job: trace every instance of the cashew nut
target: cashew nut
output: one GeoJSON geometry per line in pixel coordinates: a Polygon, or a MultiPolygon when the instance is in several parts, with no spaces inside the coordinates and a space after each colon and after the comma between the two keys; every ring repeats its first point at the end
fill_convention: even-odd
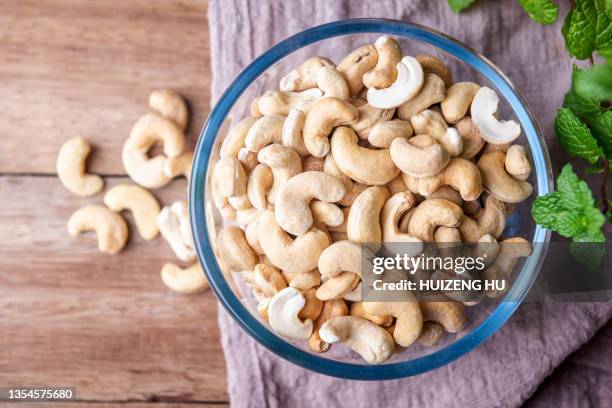
{"type": "Polygon", "coordinates": [[[358,145],[358,138],[354,131],[347,127],[340,127],[332,134],[331,143],[332,154],[337,165],[343,173],[347,175],[354,180],[361,183],[371,185],[382,185],[389,182],[399,174],[399,170],[392,161],[389,149],[383,149],[377,150],[365,148],[358,145]]]}
{"type": "Polygon", "coordinates": [[[257,157],[257,153],[251,151],[245,147],[240,149],[238,156],[238,160],[243,167],[246,173],[249,173],[253,168],[259,164],[257,157]]]}
{"type": "Polygon", "coordinates": [[[331,61],[326,58],[317,56],[318,57],[312,57],[304,61],[295,69],[291,71],[280,80],[279,88],[283,91],[300,91],[317,87],[316,75],[320,67],[333,67],[334,65],[331,61]]]}
{"type": "Polygon", "coordinates": [[[348,315],[348,308],[345,302],[341,299],[335,299],[323,302],[323,308],[318,318],[314,322],[313,332],[309,340],[309,346],[311,350],[320,353],[328,351],[330,347],[330,344],[323,341],[319,335],[319,329],[324,323],[336,317],[348,315]]]}
{"type": "Polygon", "coordinates": [[[306,112],[311,109],[314,102],[323,96],[322,90],[315,88],[299,92],[293,92],[271,91],[267,92],[260,97],[258,103],[258,110],[263,115],[281,115],[286,116],[292,108],[296,108],[306,112]]]}
{"type": "Polygon", "coordinates": [[[305,171],[324,171],[324,165],[325,159],[312,156],[307,156],[302,159],[302,170],[305,171]]]}
{"type": "Polygon", "coordinates": [[[363,75],[363,84],[368,88],[375,88],[379,89],[391,86],[398,76],[398,72],[396,66],[400,61],[402,57],[402,53],[398,42],[394,38],[386,36],[381,36],[376,41],[374,45],[378,53],[378,59],[375,67],[363,75]]]}
{"type": "Polygon", "coordinates": [[[494,144],[500,144],[509,143],[518,138],[521,132],[521,128],[519,124],[512,120],[504,121],[499,121],[496,116],[499,102],[499,98],[496,92],[490,88],[486,87],[481,87],[475,95],[471,104],[471,115],[472,119],[478,128],[483,138],[488,142],[494,144]]]}
{"type": "Polygon", "coordinates": [[[440,199],[428,199],[418,205],[410,218],[408,229],[409,234],[420,239],[425,242],[434,242],[434,235],[435,228],[439,226],[456,227],[460,224],[463,213],[460,207],[446,200],[440,199]]]}
{"type": "Polygon", "coordinates": [[[463,142],[455,128],[449,128],[446,122],[440,113],[434,110],[425,110],[409,118],[415,134],[426,134],[438,141],[448,152],[453,158],[461,155],[463,148],[463,142]]]}
{"type": "Polygon", "coordinates": [[[268,298],[272,298],[278,292],[287,287],[287,284],[281,272],[272,266],[265,264],[258,264],[253,269],[249,283],[253,286],[254,291],[259,295],[268,298]]]}
{"type": "Polygon", "coordinates": [[[267,210],[260,215],[258,225],[258,240],[265,254],[274,265],[280,269],[295,272],[307,272],[316,268],[318,259],[321,253],[330,243],[328,235],[324,232],[316,228],[312,228],[304,234],[292,239],[276,222],[273,211],[267,210]]]}
{"type": "Polygon", "coordinates": [[[303,292],[309,289],[317,287],[321,284],[321,276],[317,269],[311,271],[305,272],[293,273],[295,272],[282,271],[283,276],[289,285],[303,292]]]}
{"type": "Polygon", "coordinates": [[[330,148],[328,137],[334,127],[340,126],[352,123],[356,121],[358,117],[357,109],[349,103],[336,98],[323,98],[315,104],[307,115],[304,124],[303,135],[304,143],[310,154],[316,157],[323,157],[329,152],[330,148]]]}
{"type": "Polygon", "coordinates": [[[257,152],[266,146],[275,143],[282,144],[282,132],[285,116],[275,114],[270,115],[266,115],[258,119],[250,128],[247,133],[245,141],[245,146],[253,152],[257,152]]]}
{"type": "Polygon", "coordinates": [[[246,184],[247,180],[245,171],[240,163],[236,158],[229,156],[224,156],[215,165],[213,172],[212,181],[220,196],[225,197],[240,196],[246,194],[246,184]]]}
{"type": "Polygon", "coordinates": [[[287,117],[284,122],[282,130],[282,135],[281,137],[283,145],[292,148],[301,156],[308,156],[309,153],[305,146],[302,133],[306,116],[304,112],[293,107],[289,112],[287,117]]]}
{"type": "Polygon", "coordinates": [[[376,49],[373,45],[369,44],[355,50],[345,57],[337,66],[337,70],[343,74],[349,87],[349,91],[351,96],[358,94],[364,86],[363,81],[364,74],[372,69],[376,66],[378,58],[378,53],[376,49]]]}
{"type": "MultiPolygon", "coordinates": [[[[494,261],[483,273],[485,280],[508,279],[516,266],[520,258],[528,257],[531,253],[532,249],[530,242],[520,237],[511,238],[500,241],[499,251],[494,261]]],[[[506,290],[500,292],[496,291],[490,291],[486,292],[486,296],[493,298],[501,296],[508,288],[504,289],[506,290]]]]}
{"type": "Polygon", "coordinates": [[[341,200],[345,193],[345,187],[340,180],[324,172],[303,172],[284,182],[280,187],[275,202],[275,215],[278,225],[286,231],[294,235],[300,235],[307,231],[313,224],[313,220],[312,213],[309,206],[311,200],[315,199],[326,202],[335,202],[341,200]]]}
{"type": "Polygon", "coordinates": [[[351,207],[347,223],[347,235],[350,240],[357,243],[371,244],[376,250],[382,240],[382,234],[380,222],[380,213],[383,206],[389,195],[388,190],[383,187],[376,186],[370,187],[363,191],[357,198],[351,207]]]}
{"type": "Polygon", "coordinates": [[[316,297],[316,288],[311,288],[302,293],[305,299],[305,304],[301,311],[299,312],[298,317],[302,320],[310,320],[314,322],[319,316],[321,314],[323,306],[323,301],[322,301],[316,297]]]}
{"type": "Polygon", "coordinates": [[[95,230],[98,240],[98,249],[103,252],[114,254],[120,252],[126,243],[128,236],[128,229],[126,224],[121,215],[101,205],[88,205],[81,208],[72,214],[68,222],[68,231],[71,236],[76,236],[85,231],[95,230]]]}
{"type": "Polygon", "coordinates": [[[473,159],[482,149],[485,143],[478,130],[469,116],[467,116],[456,123],[456,129],[463,141],[463,151],[460,157],[469,160],[473,159]]]}
{"type": "Polygon", "coordinates": [[[465,215],[461,223],[458,228],[464,241],[472,243],[477,242],[486,234],[490,234],[497,239],[502,233],[505,227],[506,219],[504,205],[492,195],[487,197],[483,213],[477,221],[465,215]]]}
{"type": "Polygon", "coordinates": [[[267,203],[266,194],[272,186],[274,180],[272,170],[265,164],[258,164],[251,172],[249,175],[247,185],[247,196],[252,206],[262,211],[267,208],[267,203]]]}
{"type": "Polygon", "coordinates": [[[325,249],[321,254],[318,260],[318,268],[320,273],[323,278],[333,278],[339,275],[343,272],[351,272],[357,275],[361,276],[362,255],[362,249],[360,245],[350,241],[341,241],[332,244],[325,249]]]}
{"type": "Polygon", "coordinates": [[[322,201],[315,201],[310,202],[310,207],[315,225],[323,224],[329,227],[337,227],[341,226],[344,222],[344,214],[342,210],[338,206],[322,201]]]}
{"type": "Polygon", "coordinates": [[[127,174],[137,183],[147,188],[158,188],[168,183],[171,179],[165,175],[163,170],[167,157],[178,156],[184,149],[184,136],[181,130],[171,121],[160,116],[152,114],[147,114],[139,119],[134,125],[130,134],[123,147],[122,154],[122,161],[127,174]],[[153,158],[147,156],[148,150],[157,142],[162,142],[164,154],[153,158]]]}
{"type": "Polygon", "coordinates": [[[482,176],[482,181],[486,190],[501,201],[509,203],[518,203],[523,201],[533,192],[533,187],[528,182],[517,180],[508,173],[505,168],[505,154],[501,151],[494,151],[483,154],[477,164],[482,176]]]}
{"type": "Polygon", "coordinates": [[[444,82],[447,89],[453,85],[453,78],[451,73],[446,65],[442,61],[435,57],[427,55],[419,55],[415,57],[420,64],[421,64],[424,74],[435,74],[441,78],[444,82]]]}
{"type": "Polygon", "coordinates": [[[164,164],[163,171],[167,177],[174,178],[181,175],[185,177],[189,182],[192,168],[193,156],[193,152],[185,152],[180,155],[173,157],[169,157],[164,164]]]}
{"type": "Polygon", "coordinates": [[[113,187],[107,191],[104,197],[104,204],[113,211],[117,212],[128,210],[132,212],[136,226],[142,238],[146,240],[152,240],[160,233],[156,221],[160,212],[160,208],[159,204],[153,195],[148,190],[136,185],[124,184],[120,184],[113,187]]]}
{"type": "Polygon", "coordinates": [[[437,103],[438,103],[444,100],[446,93],[446,88],[443,80],[438,76],[434,74],[426,74],[424,77],[424,83],[418,94],[397,108],[397,113],[399,118],[405,120],[409,120],[411,116],[415,115],[437,103]]]}
{"type": "Polygon", "coordinates": [[[368,103],[373,106],[382,109],[388,109],[397,107],[403,104],[415,96],[420,90],[424,81],[424,75],[420,64],[415,58],[408,56],[404,56],[396,66],[397,72],[397,77],[393,84],[386,88],[381,89],[369,88],[367,94],[368,103]]]}
{"type": "Polygon", "coordinates": [[[446,167],[450,160],[450,156],[447,150],[441,144],[437,144],[434,139],[424,134],[409,139],[401,138],[395,138],[391,144],[390,151],[392,161],[401,171],[414,177],[421,178],[437,175],[446,167]]]}
{"type": "Polygon", "coordinates": [[[349,97],[349,89],[346,81],[342,74],[333,67],[327,66],[319,68],[317,72],[317,87],[323,91],[323,97],[335,97],[342,100],[347,100],[349,97]]]}
{"type": "Polygon", "coordinates": [[[189,115],[185,101],[177,92],[167,89],[153,91],[149,97],[149,106],[158,112],[161,116],[174,122],[178,126],[180,130],[185,131],[188,125],[189,115]]]}
{"type": "Polygon", "coordinates": [[[344,185],[346,191],[344,197],[337,203],[344,206],[351,206],[356,198],[367,186],[354,182],[339,169],[333,157],[333,154],[329,153],[325,158],[324,163],[324,171],[329,174],[341,180],[344,185]]]}
{"type": "Polygon", "coordinates": [[[278,190],[283,183],[291,178],[301,172],[301,161],[298,154],[291,148],[276,144],[272,144],[260,150],[258,154],[258,158],[259,162],[270,167],[273,175],[273,184],[267,195],[268,202],[274,204],[278,190]]]}
{"type": "MultiPolygon", "coordinates": [[[[449,163],[441,172],[434,176],[418,179],[417,183],[419,195],[428,196],[441,187],[447,185],[460,192],[462,200],[469,201],[476,200],[481,194],[483,184],[480,171],[472,161],[459,158],[453,158],[449,163]]],[[[407,185],[412,184],[405,176],[404,179],[407,185]]]]}
{"type": "Polygon", "coordinates": [[[429,199],[435,198],[439,198],[447,200],[459,206],[463,206],[463,200],[458,192],[452,188],[448,186],[442,186],[427,197],[429,199]]]}
{"type": "Polygon", "coordinates": [[[397,193],[389,198],[384,205],[381,213],[382,233],[383,244],[386,250],[392,253],[398,253],[398,244],[405,243],[409,245],[401,245],[401,252],[412,256],[420,254],[423,250],[423,245],[420,239],[409,234],[400,231],[399,226],[400,218],[409,210],[414,206],[415,199],[412,193],[405,191],[397,193]]]}
{"type": "Polygon", "coordinates": [[[68,190],[77,195],[82,196],[91,196],[97,194],[102,190],[104,183],[103,179],[99,175],[85,174],[86,160],[90,152],[90,146],[87,141],[79,137],[75,137],[65,142],[62,146],[58,155],[56,166],[58,176],[61,182],[68,190]]]}
{"type": "Polygon", "coordinates": [[[189,219],[188,207],[186,201],[178,201],[169,206],[164,207],[157,217],[157,225],[162,235],[169,244],[174,252],[180,260],[187,262],[193,261],[196,257],[195,251],[195,247],[189,219]]]}
{"type": "Polygon", "coordinates": [[[511,175],[518,180],[525,181],[528,179],[531,172],[531,165],[529,161],[525,147],[521,145],[512,145],[506,153],[505,164],[506,171],[511,175]]]}
{"type": "Polygon", "coordinates": [[[197,261],[196,263],[186,268],[182,268],[175,264],[171,263],[164,264],[161,270],[161,278],[164,284],[172,290],[178,293],[185,294],[192,294],[201,292],[205,290],[210,286],[199,263],[197,261]]]}
{"type": "Polygon", "coordinates": [[[383,362],[393,354],[395,347],[393,337],[383,328],[365,319],[352,316],[339,316],[331,319],[323,324],[319,330],[320,338],[327,343],[332,343],[343,342],[368,362],[374,364],[383,362]]]}
{"type": "Polygon", "coordinates": [[[420,335],[417,341],[422,345],[429,348],[435,346],[439,341],[444,333],[444,328],[440,324],[436,322],[429,321],[423,323],[423,327],[420,335]]]}
{"type": "Polygon", "coordinates": [[[410,138],[413,134],[413,130],[410,122],[397,119],[387,121],[382,121],[373,126],[368,135],[368,141],[372,146],[382,148],[389,148],[394,139],[399,138],[410,138]]]}
{"type": "Polygon", "coordinates": [[[359,106],[357,106],[356,102],[361,100],[353,100],[352,103],[357,109],[359,115],[358,120],[354,123],[350,124],[351,128],[356,131],[360,139],[368,139],[369,134],[375,125],[379,123],[391,120],[395,112],[395,109],[379,109],[366,103],[359,106]]]}
{"type": "Polygon", "coordinates": [[[465,327],[467,320],[464,311],[464,306],[461,302],[450,301],[423,301],[419,302],[423,318],[423,321],[432,321],[440,323],[448,333],[456,333],[460,331],[465,327]]]}
{"type": "Polygon", "coordinates": [[[352,290],[357,286],[360,279],[359,275],[351,272],[343,272],[335,277],[327,280],[322,285],[317,288],[316,294],[317,298],[324,301],[341,298],[352,290]]]}
{"type": "Polygon", "coordinates": [[[240,150],[240,149],[244,147],[247,134],[249,130],[258,119],[255,117],[248,117],[238,122],[234,127],[232,127],[228,132],[222,143],[220,150],[220,158],[231,157],[237,158],[240,150]]]}
{"type": "Polygon", "coordinates": [[[383,316],[392,316],[396,318],[395,323],[395,327],[393,331],[393,337],[396,343],[403,347],[407,347],[413,344],[418,338],[421,332],[423,324],[423,318],[419,304],[410,292],[406,292],[409,297],[409,300],[398,302],[367,302],[363,303],[365,310],[368,314],[383,316]]]}
{"type": "Polygon", "coordinates": [[[259,244],[258,237],[258,222],[259,218],[257,217],[249,223],[246,226],[244,231],[246,240],[248,244],[255,253],[262,255],[264,254],[263,250],[259,244]]]}
{"type": "Polygon", "coordinates": [[[249,112],[253,118],[258,118],[264,115],[259,111],[259,97],[255,97],[257,98],[253,99],[249,107],[249,112]]]}
{"type": "Polygon", "coordinates": [[[455,124],[465,117],[476,94],[480,88],[480,85],[472,82],[460,82],[451,86],[447,91],[446,98],[441,103],[442,114],[448,123],[455,124]]]}
{"type": "Polygon", "coordinates": [[[288,287],[275,294],[273,298],[270,300],[267,312],[270,325],[272,329],[281,335],[292,339],[305,340],[311,336],[313,328],[313,323],[310,319],[303,321],[299,318],[298,314],[305,304],[305,300],[302,294],[296,288],[288,287]]]}
{"type": "Polygon", "coordinates": [[[243,271],[254,267],[258,262],[258,258],[249,245],[242,230],[235,226],[225,226],[219,233],[217,239],[216,246],[219,256],[231,271],[243,271]]]}
{"type": "Polygon", "coordinates": [[[378,315],[370,313],[366,310],[365,305],[366,302],[357,301],[350,305],[350,310],[349,315],[366,319],[378,325],[386,328],[391,327],[394,323],[394,317],[390,315],[378,315]]]}
{"type": "Polygon", "coordinates": [[[387,182],[386,186],[389,191],[391,195],[393,195],[400,192],[408,191],[406,184],[403,179],[401,173],[388,183],[387,182]]]}

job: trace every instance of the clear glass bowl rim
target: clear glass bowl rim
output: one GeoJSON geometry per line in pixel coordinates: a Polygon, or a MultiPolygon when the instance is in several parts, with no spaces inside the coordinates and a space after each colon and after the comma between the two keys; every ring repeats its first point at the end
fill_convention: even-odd
{"type": "Polygon", "coordinates": [[[262,324],[242,303],[235,295],[223,276],[211,247],[205,216],[205,183],[210,154],[219,129],[229,111],[248,86],[269,67],[286,56],[307,45],[336,36],[369,33],[382,33],[422,41],[453,55],[475,69],[494,84],[517,115],[530,146],[537,183],[535,190],[539,196],[552,192],[553,175],[545,143],[537,124],[522,97],[509,80],[496,66],[477,52],[456,40],[432,29],[415,24],[396,20],[367,18],[336,21],[311,28],[294,35],[274,46],[256,59],[238,75],[221,97],[206,121],[196,147],[191,181],[189,189],[190,216],[198,257],[205,270],[212,289],[226,310],[250,336],[270,351],[293,363],[310,370],[335,377],[360,380],[384,380],[401,378],[419,374],[440,367],[453,361],[474,349],[502,327],[519,306],[534,280],[544,259],[550,238],[549,231],[536,226],[532,241],[542,243],[534,247],[534,252],[525,263],[516,282],[507,297],[514,300],[501,302],[490,315],[468,334],[434,353],[411,360],[379,365],[354,364],[324,358],[301,349],[285,341],[262,324]]]}

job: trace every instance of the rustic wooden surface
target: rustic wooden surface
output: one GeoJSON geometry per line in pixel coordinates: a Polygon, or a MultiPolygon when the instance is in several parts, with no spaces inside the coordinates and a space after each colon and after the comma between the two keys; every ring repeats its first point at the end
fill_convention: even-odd
{"type": "MultiPolygon", "coordinates": [[[[133,123],[146,111],[149,91],[165,86],[183,93],[190,102],[192,118],[188,133],[188,146],[193,146],[208,110],[210,76],[206,2],[193,0],[95,0],[0,0],[0,207],[0,386],[64,385],[76,387],[78,401],[55,406],[115,407],[127,401],[133,407],[225,406],[227,402],[225,371],[216,319],[216,302],[212,293],[184,297],[169,292],[160,281],[159,272],[162,263],[176,259],[162,238],[146,243],[135,232],[130,214],[125,214],[132,231],[125,251],[113,257],[99,252],[93,232],[73,239],[66,233],[66,221],[72,212],[86,203],[100,203],[103,197],[77,198],[64,189],[54,175],[57,149],[68,137],[83,136],[92,142],[94,149],[89,162],[90,171],[105,175],[106,186],[128,181],[120,161],[120,151],[133,123]]],[[[163,205],[185,197],[185,180],[176,180],[167,187],[154,192],[163,205]]]]}

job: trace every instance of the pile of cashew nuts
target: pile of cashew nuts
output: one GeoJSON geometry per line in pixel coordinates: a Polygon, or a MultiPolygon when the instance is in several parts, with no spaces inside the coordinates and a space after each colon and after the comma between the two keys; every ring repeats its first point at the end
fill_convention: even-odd
{"type": "Polygon", "coordinates": [[[519,136],[522,128],[515,121],[498,119],[499,97],[493,89],[470,82],[454,82],[448,67],[434,56],[403,56],[397,40],[383,35],[373,44],[364,45],[343,58],[338,65],[323,57],[311,57],[280,79],[279,90],[269,91],[254,100],[250,108],[251,115],[235,124],[224,137],[210,180],[211,194],[223,222],[214,248],[223,271],[238,272],[258,303],[258,313],[276,333],[287,338],[307,341],[312,352],[325,353],[333,343],[344,343],[369,363],[381,363],[398,351],[417,342],[425,346],[434,346],[445,333],[458,333],[468,324],[464,309],[477,303],[457,300],[419,301],[408,291],[403,302],[361,302],[361,245],[376,243],[383,252],[387,243],[491,243],[494,249],[485,276],[508,276],[520,258],[530,255],[531,243],[520,237],[502,237],[508,215],[533,192],[527,180],[532,170],[525,147],[513,143],[519,136]]]}
{"type": "MultiPolygon", "coordinates": [[[[165,89],[152,92],[149,98],[149,105],[156,112],[142,116],[134,125],[122,151],[122,162],[127,173],[136,184],[120,184],[108,189],[103,198],[103,205],[86,205],[73,213],[68,222],[69,235],[76,236],[85,231],[96,231],[99,251],[115,255],[123,249],[128,239],[129,231],[126,221],[120,213],[125,210],[131,212],[137,231],[145,241],[153,240],[161,233],[179,260],[190,264],[185,268],[170,262],[161,267],[161,278],[165,285],[177,293],[198,293],[208,288],[208,283],[196,258],[186,201],[178,201],[162,208],[150,189],[163,187],[176,177],[183,176],[189,181],[193,157],[193,152],[184,151],[185,139],[184,133],[189,119],[187,106],[182,97],[173,91],[165,89]],[[163,144],[163,154],[152,157],[148,156],[149,149],[158,144],[163,144]]],[[[78,137],[66,141],[62,146],[57,159],[57,174],[62,184],[72,193],[82,197],[94,196],[103,190],[104,182],[100,176],[86,173],[86,161],[91,149],[89,143],[82,138],[78,137]]]]}

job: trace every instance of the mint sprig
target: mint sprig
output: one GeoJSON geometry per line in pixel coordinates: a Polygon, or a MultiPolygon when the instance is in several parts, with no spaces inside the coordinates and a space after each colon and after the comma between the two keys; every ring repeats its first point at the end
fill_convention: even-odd
{"type": "Polygon", "coordinates": [[[606,5],[603,0],[578,0],[574,9],[569,12],[565,19],[562,29],[562,33],[565,39],[566,45],[570,55],[583,60],[591,57],[594,51],[606,51],[612,49],[612,21],[606,12],[606,5]]]}
{"type": "Polygon", "coordinates": [[[588,128],[571,109],[566,108],[562,108],[558,111],[555,123],[555,128],[558,139],[564,149],[570,156],[583,158],[588,162],[592,164],[596,163],[603,154],[602,150],[588,128]]]}

